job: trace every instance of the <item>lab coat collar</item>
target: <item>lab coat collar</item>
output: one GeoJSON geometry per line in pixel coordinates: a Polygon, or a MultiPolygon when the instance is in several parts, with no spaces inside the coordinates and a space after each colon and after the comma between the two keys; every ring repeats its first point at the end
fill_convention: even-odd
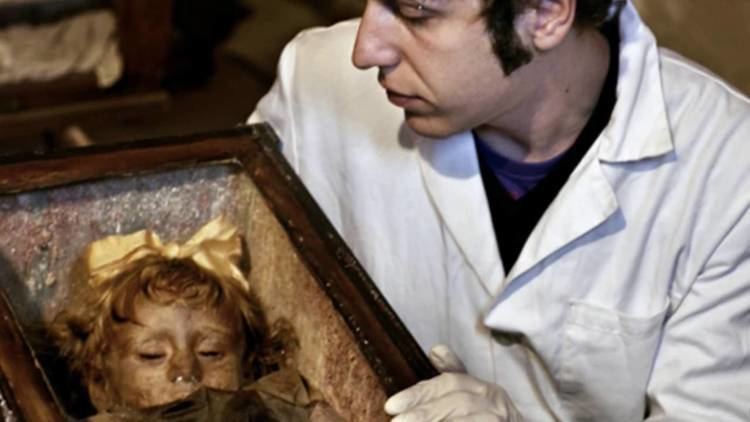
{"type": "Polygon", "coordinates": [[[616,196],[596,157],[596,150],[591,150],[582,160],[571,175],[566,183],[541,218],[529,236],[517,260],[507,278],[509,282],[524,274],[544,259],[571,244],[578,238],[608,220],[619,208],[616,196]]]}
{"type": "Polygon", "coordinates": [[[545,258],[603,222],[617,210],[618,206],[615,195],[598,162],[595,150],[589,151],[539,222],[529,237],[510,273],[505,277],[479,167],[477,154],[472,133],[465,132],[445,139],[432,139],[415,136],[419,147],[421,172],[430,197],[449,231],[490,296],[495,296],[509,283],[545,258]]]}
{"type": "Polygon", "coordinates": [[[421,137],[412,133],[417,141],[421,158],[420,166],[425,185],[436,208],[453,238],[482,283],[488,294],[493,295],[497,293],[502,284],[504,275],[493,228],[491,216],[482,181],[473,136],[469,131],[444,139],[433,139],[421,137]]]}
{"type": "Polygon", "coordinates": [[[658,49],[654,35],[643,23],[632,3],[628,2],[620,14],[620,44],[619,71],[617,89],[617,100],[610,123],[603,132],[599,152],[599,160],[606,162],[630,162],[659,156],[672,151],[674,147],[668,122],[660,72],[660,61],[658,49]]]}

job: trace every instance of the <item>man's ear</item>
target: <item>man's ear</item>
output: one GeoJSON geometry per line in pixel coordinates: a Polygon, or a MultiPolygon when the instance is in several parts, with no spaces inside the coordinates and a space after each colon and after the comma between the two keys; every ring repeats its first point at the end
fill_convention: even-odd
{"type": "Polygon", "coordinates": [[[528,36],[527,40],[531,43],[536,51],[545,51],[553,49],[562,42],[571,30],[574,24],[576,12],[576,6],[577,0],[538,0],[536,5],[530,7],[527,11],[522,14],[519,24],[523,25],[523,30],[528,36]]]}

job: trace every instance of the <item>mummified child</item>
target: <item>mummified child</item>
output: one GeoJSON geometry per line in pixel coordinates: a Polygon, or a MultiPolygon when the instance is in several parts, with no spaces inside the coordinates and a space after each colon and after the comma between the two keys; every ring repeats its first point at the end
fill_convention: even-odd
{"type": "Polygon", "coordinates": [[[292,339],[288,329],[276,329],[273,336],[249,289],[247,281],[236,265],[242,250],[237,230],[220,218],[206,225],[185,245],[163,244],[153,232],[143,231],[125,236],[112,236],[90,244],[73,271],[76,287],[72,301],[55,319],[51,331],[61,352],[68,360],[73,370],[81,374],[93,405],[101,414],[95,419],[120,420],[175,420],[175,410],[198,420],[307,420],[317,400],[296,372],[285,368],[292,339]]]}

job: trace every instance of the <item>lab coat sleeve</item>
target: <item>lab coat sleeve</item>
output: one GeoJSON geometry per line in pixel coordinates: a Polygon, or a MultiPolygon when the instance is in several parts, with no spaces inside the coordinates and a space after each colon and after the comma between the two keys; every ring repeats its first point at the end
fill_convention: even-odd
{"type": "MultiPolygon", "coordinates": [[[[672,303],[672,315],[668,318],[648,389],[650,414],[647,421],[750,421],[750,212],[747,205],[740,205],[728,215],[739,215],[736,222],[714,250],[701,272],[679,303],[672,303]]],[[[737,192],[739,201],[750,202],[745,191],[737,192]]],[[[727,204],[728,209],[738,205],[727,204]]]]}
{"type": "Polygon", "coordinates": [[[277,67],[277,78],[269,92],[259,101],[254,111],[247,120],[248,124],[266,122],[272,127],[281,141],[282,152],[295,170],[299,170],[297,150],[297,140],[295,128],[294,70],[296,65],[297,51],[297,41],[300,35],[287,44],[282,53],[277,67]]]}

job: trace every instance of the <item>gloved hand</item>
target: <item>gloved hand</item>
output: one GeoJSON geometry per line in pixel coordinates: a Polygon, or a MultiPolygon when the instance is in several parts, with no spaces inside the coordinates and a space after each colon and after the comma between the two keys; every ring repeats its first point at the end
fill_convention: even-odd
{"type": "Polygon", "coordinates": [[[392,396],[385,402],[385,411],[394,417],[391,422],[470,421],[474,422],[489,421],[521,422],[522,418],[505,391],[497,385],[488,383],[467,375],[463,363],[446,345],[437,345],[430,352],[429,357],[433,364],[442,374],[429,380],[423,381],[392,396]]]}

